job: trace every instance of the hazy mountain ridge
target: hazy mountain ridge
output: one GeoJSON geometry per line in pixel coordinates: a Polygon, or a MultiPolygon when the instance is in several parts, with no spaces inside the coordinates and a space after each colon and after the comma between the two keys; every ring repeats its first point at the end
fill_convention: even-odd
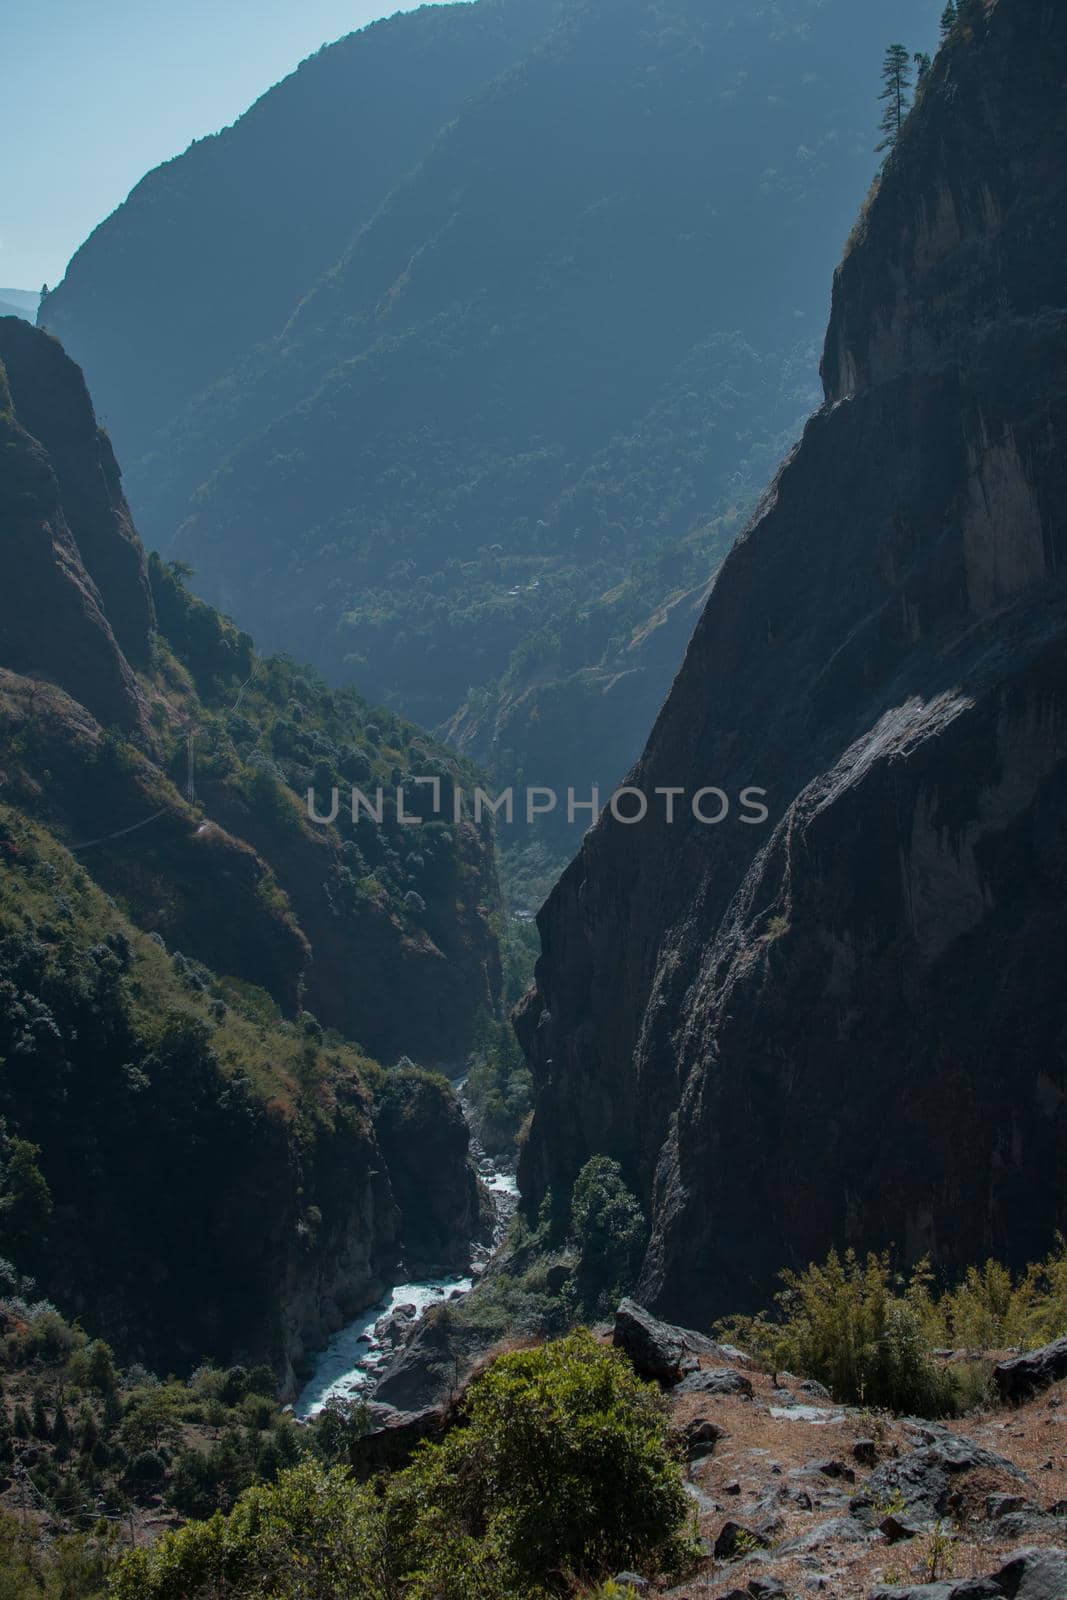
{"type": "Polygon", "coordinates": [[[221,133],[196,141],[181,155],[146,174],[125,202],[80,248],[41,312],[40,322],[58,335],[88,373],[99,411],[112,431],[128,474],[179,408],[254,346],[276,334],[322,272],[328,269],[441,126],[455,115],[468,94],[509,63],[543,25],[552,0],[490,0],[481,5],[429,6],[383,20],[320,49],[221,133]]]}
{"type": "MultiPolygon", "coordinates": [[[[368,218],[353,218],[353,241],[295,297],[286,327],[181,409],[128,471],[133,500],[152,540],[188,558],[201,592],[231,610],[265,642],[308,655],[335,681],[351,676],[431,727],[460,716],[467,747],[483,758],[515,754],[503,777],[531,767],[522,724],[504,706],[506,737],[466,697],[471,687],[491,697],[509,672],[524,693],[541,671],[556,676],[557,633],[579,636],[620,583],[643,589],[646,615],[679,590],[677,576],[660,582],[647,566],[668,546],[726,518],[704,541],[703,571],[689,561],[681,586],[703,583],[813,400],[797,361],[822,319],[830,270],[868,180],[884,19],[875,4],[696,5],[695,0],[626,0],[625,5],[574,4],[540,12],[520,59],[475,89],[368,218]]],[[[79,347],[95,328],[88,253],[42,314],[79,347]]],[[[933,38],[936,6],[908,0],[896,24],[920,44],[933,38]]],[[[616,779],[614,747],[595,745],[573,782],[616,779]]],[[[99,233],[119,243],[127,224],[122,209],[99,233]]],[[[671,678],[652,677],[640,705],[654,704],[671,678]]],[[[631,755],[644,730],[635,718],[621,743],[631,755]]],[[[562,673],[601,666],[601,646],[562,673]]],[[[414,39],[429,13],[418,13],[403,38],[414,39]]]]}

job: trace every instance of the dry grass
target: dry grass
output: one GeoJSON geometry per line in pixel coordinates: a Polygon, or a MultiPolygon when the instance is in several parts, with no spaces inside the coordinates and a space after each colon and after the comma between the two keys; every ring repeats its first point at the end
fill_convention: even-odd
{"type": "MultiPolygon", "coordinates": [[[[961,1503],[953,1521],[944,1525],[938,1550],[933,1534],[891,1545],[880,1541],[872,1546],[833,1541],[820,1551],[781,1558],[766,1568],[755,1561],[707,1562],[687,1582],[667,1591],[672,1600],[714,1600],[744,1586],[750,1577],[766,1569],[782,1579],[788,1593],[807,1594],[806,1581],[818,1573],[828,1574],[832,1600],[864,1600],[879,1583],[927,1581],[932,1557],[942,1554],[956,1580],[988,1574],[1018,1545],[1054,1542],[1047,1533],[998,1541],[984,1517],[986,1495],[999,1492],[1026,1495],[1044,1509],[1067,1496],[1067,1383],[1062,1383],[1016,1410],[990,1409],[944,1425],[1008,1459],[1032,1480],[1024,1485],[1007,1475],[981,1471],[960,1478],[961,1503]]],[[[857,1464],[851,1451],[858,1440],[877,1436],[882,1461],[915,1450],[922,1440],[899,1419],[845,1408],[839,1419],[820,1424],[772,1416],[770,1406],[777,1403],[771,1377],[750,1370],[754,1400],[696,1394],[679,1396],[671,1401],[672,1420],[679,1429],[698,1418],[708,1418],[728,1431],[712,1455],[691,1465],[688,1478],[714,1508],[700,1511],[700,1532],[712,1545],[727,1520],[754,1525],[772,1514],[781,1521],[773,1539],[776,1547],[848,1513],[847,1500],[874,1470],[857,1464]],[[855,1484],[819,1473],[819,1464],[836,1460],[855,1473],[855,1484]],[[811,1496],[810,1510],[791,1497],[799,1491],[811,1496]]],[[[795,1387],[779,1374],[780,1384],[795,1387]]]]}

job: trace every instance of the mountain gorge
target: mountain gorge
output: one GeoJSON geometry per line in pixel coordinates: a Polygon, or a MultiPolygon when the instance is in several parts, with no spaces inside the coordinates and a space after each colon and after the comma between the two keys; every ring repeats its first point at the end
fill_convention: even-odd
{"type": "Polygon", "coordinates": [[[53,339],[15,318],[0,320],[0,561],[0,1041],[5,1240],[20,1268],[123,1350],[175,1365],[208,1354],[268,1362],[289,1381],[303,1351],[380,1293],[400,1265],[462,1266],[484,1225],[461,1115],[446,1080],[402,1060],[461,1070],[479,1017],[499,995],[498,898],[490,837],[466,821],[410,826],[399,821],[394,786],[413,773],[469,783],[468,769],[418,731],[285,659],[257,657],[249,638],[185,590],[177,572],[145,554],[129,516],[114,455],[96,421],[81,373],[53,339]],[[388,789],[380,820],[341,814],[334,829],[308,821],[304,793],[347,783],[388,789]],[[409,1171],[433,1154],[435,1185],[416,1197],[409,1171]]]}
{"type": "MultiPolygon", "coordinates": [[[[508,781],[546,782],[545,742],[567,749],[574,787],[615,781],[633,759],[680,656],[698,594],[815,401],[816,346],[831,271],[870,176],[875,78],[886,22],[873,2],[789,0],[757,8],[692,0],[584,0],[553,6],[524,3],[431,8],[372,28],[322,52],[223,134],[150,175],[78,253],[40,317],[84,364],[125,463],[131,500],[151,544],[191,564],[196,587],[270,647],[283,647],[450,737],[508,781]],[[307,98],[328,82],[352,109],[318,182],[320,123],[307,98]],[[377,96],[394,95],[369,144],[361,86],[373,77],[377,96]],[[264,222],[260,186],[281,140],[288,151],[264,222]],[[197,249],[217,290],[187,293],[188,255],[197,249]],[[299,234],[275,269],[272,229],[299,234]],[[408,114],[426,72],[439,87],[408,114]],[[687,620],[657,640],[664,617],[687,620]]],[[[933,40],[937,9],[927,0],[904,0],[893,22],[919,45],[933,40]]]]}
{"type": "Polygon", "coordinates": [[[1038,1254],[1066,1202],[1062,891],[1065,867],[1067,600],[1063,586],[1067,190],[1064,186],[1066,37],[1060,8],[1041,0],[964,7],[862,215],[837,276],[823,363],[825,401],[719,572],[679,676],[629,782],[649,796],[659,787],[767,788],[768,826],[701,826],[681,802],[673,826],[660,803],[636,826],[603,816],[539,916],[543,953],[518,1025],[535,1074],[536,1110],[520,1173],[527,1207],[559,1200],[593,1152],[617,1158],[653,1220],[639,1293],[690,1323],[763,1303],[778,1264],[801,1267],[835,1243],[897,1249],[946,1269],[991,1253],[1019,1263],[1038,1254]]]}
{"type": "Polygon", "coordinates": [[[1067,1592],[1067,919],[1067,13],[1061,0],[948,0],[935,56],[936,0],[477,0],[398,15],[320,51],[226,131],[151,174],[81,248],[36,326],[0,314],[0,1600],[903,1600],[1063,1600],[1067,1592]],[[471,792],[509,782],[559,791],[544,830],[482,813],[471,792]],[[628,774],[567,865],[568,802],[628,774]],[[883,162],[868,188],[881,49],[883,162]]]}

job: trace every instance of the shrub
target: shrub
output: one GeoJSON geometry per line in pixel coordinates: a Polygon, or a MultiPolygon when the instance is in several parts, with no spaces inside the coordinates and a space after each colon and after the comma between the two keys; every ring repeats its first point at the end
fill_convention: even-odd
{"type": "Polygon", "coordinates": [[[720,1322],[719,1332],[751,1348],[773,1367],[794,1370],[825,1382],[839,1401],[931,1415],[958,1414],[987,1402],[991,1362],[959,1362],[945,1369],[931,1355],[940,1345],[983,1352],[1018,1346],[1031,1349],[1067,1332],[1067,1243],[1061,1235],[1045,1261],[1030,1265],[1018,1280],[996,1260],[969,1269],[954,1287],[936,1295],[927,1263],[921,1261],[906,1282],[892,1275],[888,1254],[870,1255],[863,1262],[853,1253],[831,1253],[821,1266],[811,1265],[802,1275],[784,1271],[775,1314],[720,1322]]]}
{"type": "Polygon", "coordinates": [[[104,1341],[95,1340],[73,1354],[68,1364],[68,1377],[77,1387],[92,1389],[103,1395],[113,1392],[117,1383],[117,1374],[111,1349],[104,1341]]]}
{"type": "Polygon", "coordinates": [[[153,1550],[131,1552],[113,1582],[113,1600],[242,1600],[267,1593],[275,1600],[332,1600],[348,1594],[381,1600],[531,1600],[565,1591],[573,1575],[594,1580],[623,1565],[675,1573],[694,1551],[683,1532],[688,1505],[680,1469],[669,1453],[664,1405],[657,1392],[639,1381],[623,1358],[581,1330],[555,1343],[503,1356],[471,1387],[464,1421],[439,1444],[423,1445],[412,1465],[389,1479],[383,1490],[355,1485],[345,1469],[310,1460],[282,1474],[274,1485],[245,1492],[232,1513],[167,1534],[153,1550]]]}
{"type": "Polygon", "coordinates": [[[130,1479],[141,1484],[157,1484],[164,1476],[166,1468],[161,1455],[157,1451],[145,1450],[136,1454],[130,1462],[127,1471],[130,1479]]]}
{"type": "Polygon", "coordinates": [[[863,1261],[851,1250],[842,1257],[832,1250],[823,1265],[811,1265],[804,1273],[783,1272],[778,1317],[741,1318],[720,1324],[721,1331],[758,1351],[773,1368],[787,1368],[825,1383],[838,1401],[937,1416],[957,1409],[951,1374],[933,1361],[925,1312],[929,1304],[929,1272],[921,1263],[906,1286],[894,1282],[888,1254],[871,1254],[863,1261]]]}
{"type": "Polygon", "coordinates": [[[504,1592],[563,1591],[570,1577],[597,1578],[617,1568],[639,1564],[664,1571],[679,1570],[690,1552],[682,1533],[688,1506],[680,1470],[668,1450],[665,1411],[659,1394],[636,1378],[627,1362],[582,1329],[560,1340],[503,1356],[473,1385],[467,1400],[467,1421],[436,1447],[426,1450],[393,1483],[387,1505],[392,1542],[411,1551],[412,1563],[426,1578],[414,1594],[463,1596],[462,1586],[452,1582],[453,1562],[459,1545],[492,1561],[505,1581],[504,1592]]]}
{"type": "Polygon", "coordinates": [[[377,1579],[383,1568],[373,1534],[380,1519],[372,1491],[355,1489],[344,1469],[327,1470],[315,1463],[307,1463],[284,1475],[274,1486],[249,1490],[228,1519],[219,1514],[166,1535],[152,1551],[137,1550],[126,1557],[112,1583],[112,1600],[194,1600],[210,1595],[215,1600],[238,1600],[267,1593],[274,1600],[332,1600],[343,1594],[366,1595],[367,1600],[384,1600],[388,1592],[377,1579]]]}
{"type": "Polygon", "coordinates": [[[936,1300],[931,1298],[926,1315],[931,1336],[943,1344],[978,1350],[994,1350],[1017,1346],[1030,1348],[1049,1342],[1067,1332],[1067,1240],[1058,1233],[1053,1250],[1043,1262],[1032,1264],[1016,1283],[1007,1267],[989,1259],[983,1267],[970,1267],[959,1284],[936,1300]]]}

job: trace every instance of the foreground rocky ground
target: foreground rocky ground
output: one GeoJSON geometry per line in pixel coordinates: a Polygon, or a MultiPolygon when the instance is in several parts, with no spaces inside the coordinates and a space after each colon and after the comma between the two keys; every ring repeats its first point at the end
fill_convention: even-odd
{"type": "Polygon", "coordinates": [[[1067,1600],[1067,1381],[1046,1382],[1059,1368],[1052,1362],[1036,1378],[1043,1386],[1018,1405],[993,1407],[944,1424],[835,1405],[818,1383],[759,1371],[742,1353],[683,1330],[671,1330],[624,1301],[612,1335],[645,1374],[667,1384],[673,1424],[686,1451],[688,1485],[709,1557],[694,1578],[666,1592],[677,1600],[791,1600],[820,1592],[841,1600],[903,1600],[914,1593],[935,1600],[1067,1600]]]}

